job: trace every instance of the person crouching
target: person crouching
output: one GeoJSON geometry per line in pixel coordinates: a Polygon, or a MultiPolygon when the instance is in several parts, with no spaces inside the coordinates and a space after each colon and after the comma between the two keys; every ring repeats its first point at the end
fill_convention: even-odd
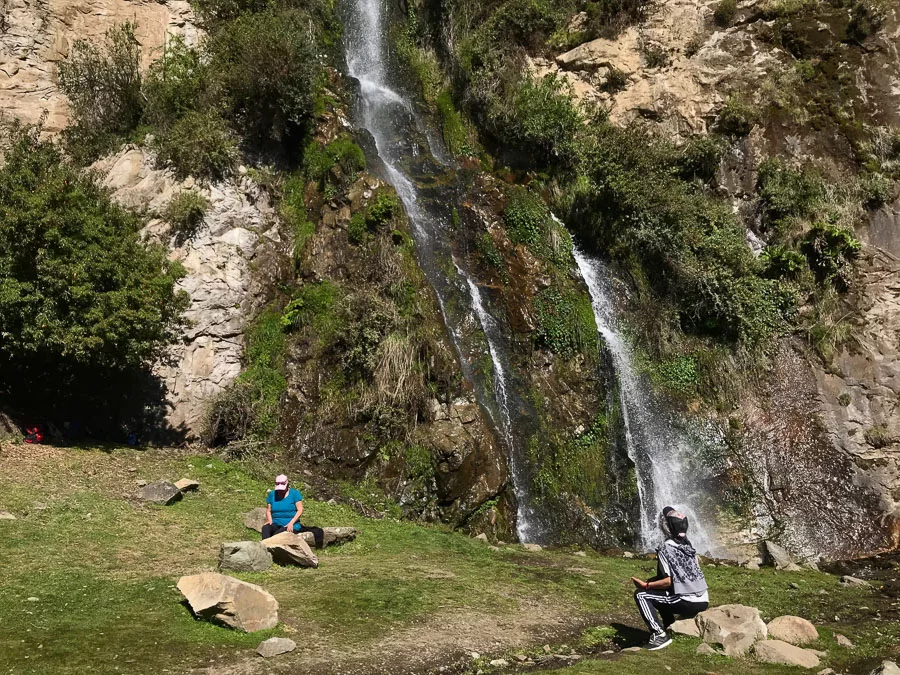
{"type": "Polygon", "coordinates": [[[285,531],[295,533],[312,532],[317,549],[322,549],[324,542],[324,531],[320,527],[302,526],[299,520],[303,512],[303,496],[297,489],[289,487],[287,475],[281,474],[275,478],[275,489],[267,493],[266,521],[261,530],[263,540],[285,531]]]}
{"type": "Polygon", "coordinates": [[[650,639],[645,648],[649,650],[661,649],[673,642],[666,632],[676,618],[692,618],[709,607],[708,588],[704,574],[700,568],[697,554],[687,537],[688,518],[669,505],[663,509],[660,519],[660,526],[666,536],[665,540],[657,549],[657,576],[645,581],[631,577],[637,589],[634,597],[639,611],[651,634],[650,639]]]}

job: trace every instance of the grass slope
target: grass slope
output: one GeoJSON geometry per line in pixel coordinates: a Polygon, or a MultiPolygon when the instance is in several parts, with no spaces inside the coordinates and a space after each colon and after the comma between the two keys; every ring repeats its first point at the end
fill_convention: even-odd
{"type": "MultiPolygon", "coordinates": [[[[266,587],[280,601],[280,625],[274,630],[247,636],[192,619],[174,585],[180,575],[215,569],[220,542],[258,537],[243,526],[239,514],[263,503],[267,483],[254,478],[248,468],[211,457],[160,451],[69,449],[9,445],[0,449],[0,509],[14,513],[18,520],[0,522],[0,673],[176,673],[197,670],[213,673],[289,672],[410,672],[450,665],[458,672],[485,668],[499,655],[536,654],[542,645],[566,643],[586,655],[621,647],[639,638],[628,577],[649,574],[653,562],[559,552],[527,553],[512,545],[495,552],[480,542],[443,529],[387,520],[367,520],[345,506],[307,500],[307,523],[356,526],[361,532],[356,542],[322,552],[319,570],[277,568],[264,573],[235,575],[266,587]],[[169,507],[141,506],[132,500],[138,480],[177,479],[183,476],[199,479],[202,490],[169,507]],[[292,637],[300,646],[295,653],[264,663],[250,651],[264,638],[274,634],[292,637]],[[471,651],[492,655],[472,661],[471,651]]],[[[821,626],[819,648],[828,651],[827,666],[860,670],[880,657],[896,656],[900,637],[896,605],[870,590],[843,589],[832,576],[810,572],[791,574],[718,567],[707,569],[715,603],[738,602],[759,606],[767,619],[786,613],[803,615],[821,626]],[[842,632],[859,645],[853,652],[835,646],[833,632],[842,632]]],[[[754,663],[691,656],[698,641],[684,638],[664,652],[620,655],[585,661],[562,672],[637,672],[667,664],[679,673],[716,671],[734,673],[788,672],[754,663]]]]}

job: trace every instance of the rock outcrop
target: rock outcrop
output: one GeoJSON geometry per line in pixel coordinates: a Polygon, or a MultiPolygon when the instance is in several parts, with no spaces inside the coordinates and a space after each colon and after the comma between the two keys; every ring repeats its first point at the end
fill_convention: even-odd
{"type": "Polygon", "coordinates": [[[259,586],[217,573],[203,573],[198,575],[184,576],[179,579],[177,586],[186,599],[193,613],[199,617],[243,632],[253,632],[275,627],[278,622],[278,602],[273,596],[259,586]]]}

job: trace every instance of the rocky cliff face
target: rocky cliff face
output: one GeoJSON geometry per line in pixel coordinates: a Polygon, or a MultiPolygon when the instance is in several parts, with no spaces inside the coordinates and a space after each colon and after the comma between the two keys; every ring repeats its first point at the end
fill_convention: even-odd
{"type": "MultiPolygon", "coordinates": [[[[740,2],[728,28],[717,27],[713,17],[718,2],[678,0],[660,5],[642,25],[630,28],[615,39],[597,39],[527,63],[534,76],[555,75],[568,85],[575,98],[601,104],[617,124],[645,121],[675,138],[715,130],[722,109],[735,99],[755,110],[773,111],[728,154],[720,169],[718,183],[745,219],[751,244],[761,248],[766,234],[759,230],[756,194],[757,168],[766,157],[779,156],[790,164],[812,166],[837,183],[854,180],[859,168],[859,148],[866,131],[900,125],[900,23],[895,6],[887,7],[881,29],[864,36],[853,33],[853,10],[838,3],[806,3],[806,12],[771,0],[740,2]]],[[[900,545],[900,416],[898,410],[900,307],[897,303],[900,277],[897,183],[886,206],[856,216],[856,229],[865,244],[852,290],[840,301],[849,336],[827,358],[815,353],[804,340],[787,340],[759,385],[746,391],[733,419],[740,419],[742,467],[761,499],[756,508],[756,526],[748,536],[779,535],[797,551],[809,554],[825,550],[844,555],[900,545]]],[[[569,32],[576,33],[583,18],[576,17],[569,32]]]]}

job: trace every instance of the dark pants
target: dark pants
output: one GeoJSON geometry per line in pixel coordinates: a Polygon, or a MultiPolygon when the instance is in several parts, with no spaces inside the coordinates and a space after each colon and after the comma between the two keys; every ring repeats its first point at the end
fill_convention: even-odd
{"type": "Polygon", "coordinates": [[[707,602],[690,602],[684,600],[679,596],[661,591],[639,591],[635,592],[635,599],[639,612],[653,635],[663,633],[678,618],[692,618],[709,607],[707,602]]]}
{"type": "MultiPolygon", "coordinates": [[[[295,525],[294,533],[312,532],[316,547],[320,549],[324,547],[324,532],[322,528],[309,526],[303,526],[298,529],[295,525]]],[[[284,526],[278,526],[274,524],[264,524],[261,531],[263,540],[267,539],[279,533],[287,531],[284,526]]]]}

